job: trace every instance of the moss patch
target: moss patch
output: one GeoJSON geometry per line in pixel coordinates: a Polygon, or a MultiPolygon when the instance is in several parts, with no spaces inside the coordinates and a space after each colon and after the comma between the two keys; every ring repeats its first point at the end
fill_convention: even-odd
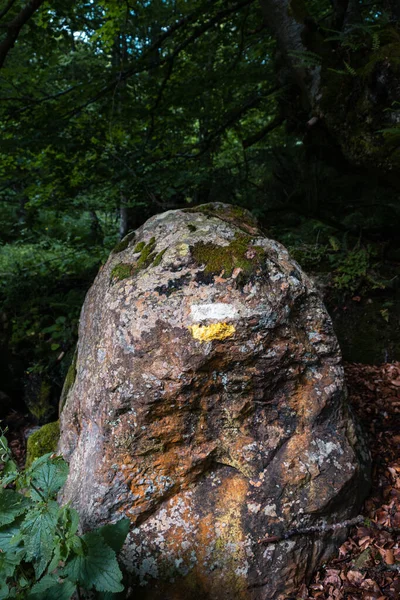
{"type": "Polygon", "coordinates": [[[146,245],[147,244],[143,241],[137,244],[134,249],[134,253],[138,253],[142,251],[146,245]]]}
{"type": "Polygon", "coordinates": [[[156,244],[156,240],[153,236],[148,243],[143,246],[140,256],[136,264],[135,269],[136,272],[146,268],[151,264],[156,256],[157,255],[153,252],[156,244]]]}
{"type": "Polygon", "coordinates": [[[135,232],[131,232],[123,238],[114,248],[112,251],[112,254],[116,254],[121,252],[124,251],[135,238],[136,235],[135,232]]]}
{"type": "Polygon", "coordinates": [[[111,282],[119,281],[128,278],[137,274],[138,272],[151,266],[157,267],[161,262],[163,256],[167,249],[167,247],[158,253],[155,252],[156,238],[152,237],[147,244],[143,242],[138,243],[134,249],[134,253],[140,252],[140,255],[136,262],[132,264],[124,263],[119,263],[112,268],[110,278],[111,282]]]}
{"type": "Polygon", "coordinates": [[[158,266],[161,262],[163,256],[167,249],[167,247],[157,254],[153,262],[152,266],[154,267],[158,266]]]}
{"type": "Polygon", "coordinates": [[[57,451],[56,450],[60,434],[59,420],[45,425],[29,437],[27,443],[27,448],[26,467],[30,467],[34,460],[45,454],[57,451]]]}
{"type": "Polygon", "coordinates": [[[133,274],[133,265],[125,263],[118,263],[118,264],[114,266],[111,272],[110,277],[111,281],[116,280],[121,280],[125,279],[129,277],[133,274]]]}
{"type": "Polygon", "coordinates": [[[252,245],[252,237],[241,234],[236,234],[234,239],[228,246],[221,246],[211,243],[200,242],[191,248],[192,255],[197,264],[204,265],[204,273],[207,275],[220,275],[226,278],[230,277],[235,269],[240,269],[241,279],[246,278],[253,274],[261,264],[261,260],[265,255],[265,248],[252,245]]]}

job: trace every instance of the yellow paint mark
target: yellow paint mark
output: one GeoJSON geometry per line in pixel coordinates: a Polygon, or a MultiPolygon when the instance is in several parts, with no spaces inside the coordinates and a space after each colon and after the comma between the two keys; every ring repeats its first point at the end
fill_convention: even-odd
{"type": "Polygon", "coordinates": [[[199,325],[188,326],[194,339],[196,339],[202,342],[206,342],[214,340],[223,340],[227,338],[232,336],[235,332],[235,327],[226,323],[217,323],[203,326],[199,325]]]}

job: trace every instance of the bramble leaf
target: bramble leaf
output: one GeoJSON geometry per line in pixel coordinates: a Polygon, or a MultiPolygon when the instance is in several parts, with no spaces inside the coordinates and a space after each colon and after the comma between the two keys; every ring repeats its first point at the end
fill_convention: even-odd
{"type": "Polygon", "coordinates": [[[0,528],[0,552],[14,552],[16,548],[21,541],[20,528],[22,518],[14,520],[11,524],[0,528]]]}
{"type": "Polygon", "coordinates": [[[60,583],[57,577],[53,575],[45,575],[38,583],[34,585],[31,592],[28,596],[28,600],[69,600],[76,590],[76,585],[69,581],[62,582],[60,583]]]}
{"type": "Polygon", "coordinates": [[[130,524],[130,520],[127,518],[121,518],[117,523],[113,524],[108,524],[98,529],[98,531],[102,536],[107,545],[111,548],[117,553],[121,550],[127,536],[129,532],[130,524]]]}
{"type": "Polygon", "coordinates": [[[20,549],[13,553],[0,553],[0,581],[6,581],[8,577],[12,577],[16,568],[22,561],[25,553],[23,549],[20,549]]]}
{"type": "Polygon", "coordinates": [[[31,505],[31,501],[22,495],[10,489],[0,490],[0,527],[13,522],[15,518],[24,513],[31,505]]]}
{"type": "MultiPolygon", "coordinates": [[[[40,491],[38,499],[46,499],[56,494],[66,481],[68,474],[68,465],[61,458],[57,457],[53,459],[49,459],[51,455],[44,455],[48,458],[44,463],[39,459],[33,463],[31,470],[32,484],[40,491]]],[[[35,495],[33,489],[32,494],[33,499],[35,495]]]]}
{"type": "Polygon", "coordinates": [[[122,579],[122,574],[119,568],[115,553],[110,547],[106,545],[101,535],[95,531],[81,536],[84,543],[85,553],[74,557],[68,561],[63,571],[63,575],[65,575],[75,582],[83,585],[88,589],[94,588],[99,591],[110,592],[120,592],[124,589],[121,583],[122,579]]]}
{"type": "Polygon", "coordinates": [[[60,509],[58,505],[55,501],[50,501],[45,504],[40,505],[28,512],[21,527],[22,534],[25,534],[25,546],[27,554],[26,559],[33,561],[36,575],[37,578],[41,576],[52,557],[55,541],[56,528],[60,509]]]}

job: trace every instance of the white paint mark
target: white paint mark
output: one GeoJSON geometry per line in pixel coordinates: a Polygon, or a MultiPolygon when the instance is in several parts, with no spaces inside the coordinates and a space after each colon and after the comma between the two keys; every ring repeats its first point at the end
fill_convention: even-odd
{"type": "Polygon", "coordinates": [[[234,319],[238,318],[238,312],[236,308],[231,304],[219,303],[209,303],[211,304],[191,305],[191,314],[193,321],[201,321],[211,319],[215,319],[219,321],[226,319],[234,319]]]}

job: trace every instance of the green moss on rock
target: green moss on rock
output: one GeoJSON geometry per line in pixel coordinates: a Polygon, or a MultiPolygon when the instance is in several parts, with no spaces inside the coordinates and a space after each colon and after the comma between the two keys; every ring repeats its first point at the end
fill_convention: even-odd
{"type": "Polygon", "coordinates": [[[165,253],[167,249],[168,248],[165,248],[157,254],[152,264],[153,268],[154,267],[158,266],[161,262],[162,258],[165,253]]]}
{"type": "Polygon", "coordinates": [[[133,265],[125,263],[118,263],[118,264],[114,266],[111,272],[110,277],[111,280],[121,280],[125,279],[129,277],[133,274],[133,265]]]}
{"type": "Polygon", "coordinates": [[[204,273],[212,275],[222,275],[226,278],[230,277],[235,269],[241,269],[241,274],[248,277],[254,273],[260,265],[260,260],[265,254],[265,250],[261,247],[252,245],[252,237],[237,233],[234,239],[228,246],[222,246],[210,243],[199,242],[191,248],[191,252],[194,259],[199,265],[204,265],[204,273]]]}
{"type": "Polygon", "coordinates": [[[146,245],[147,244],[143,241],[137,244],[134,249],[134,253],[138,253],[142,251],[146,245]]]}
{"type": "Polygon", "coordinates": [[[59,420],[55,422],[49,423],[43,426],[29,437],[27,443],[27,448],[26,467],[30,467],[34,460],[45,454],[57,451],[56,450],[60,434],[59,420]]]}
{"type": "Polygon", "coordinates": [[[156,244],[156,240],[153,236],[148,243],[143,246],[140,256],[135,266],[135,270],[136,272],[146,268],[152,263],[155,257],[154,249],[156,244]]]}
{"type": "Polygon", "coordinates": [[[116,254],[121,252],[124,251],[135,238],[136,235],[135,232],[131,232],[123,238],[114,248],[112,251],[112,254],[116,254]]]}

